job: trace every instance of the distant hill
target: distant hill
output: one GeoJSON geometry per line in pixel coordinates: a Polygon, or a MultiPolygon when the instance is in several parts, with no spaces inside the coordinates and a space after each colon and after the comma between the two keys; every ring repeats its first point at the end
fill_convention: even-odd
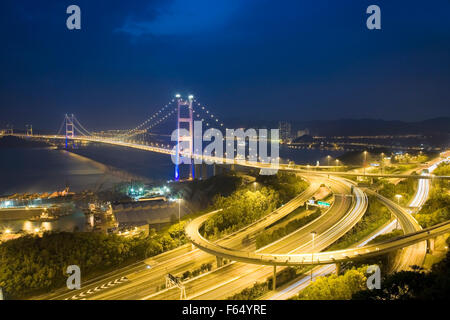
{"type": "MultiPolygon", "coordinates": [[[[365,135],[369,136],[386,134],[391,135],[419,134],[428,135],[450,135],[450,117],[441,117],[417,122],[390,121],[378,119],[351,119],[329,120],[298,121],[294,120],[289,121],[291,124],[293,134],[298,130],[308,128],[312,135],[329,136],[358,136],[365,135]]],[[[278,128],[278,121],[268,120],[270,121],[256,121],[244,123],[243,119],[236,120],[224,121],[230,128],[244,127],[265,128],[278,128]]]]}
{"type": "Polygon", "coordinates": [[[315,134],[326,136],[341,135],[345,136],[366,135],[377,135],[390,134],[394,135],[417,134],[436,134],[438,135],[450,133],[450,118],[438,118],[417,122],[387,121],[384,120],[366,119],[347,119],[327,121],[314,121],[295,124],[300,126],[302,125],[310,129],[315,134]]]}

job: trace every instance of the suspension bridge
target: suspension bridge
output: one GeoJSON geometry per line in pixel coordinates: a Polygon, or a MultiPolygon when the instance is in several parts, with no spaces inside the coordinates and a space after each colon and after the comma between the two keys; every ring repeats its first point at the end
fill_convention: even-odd
{"type": "MultiPolygon", "coordinates": [[[[416,175],[369,173],[332,171],[326,169],[336,169],[340,167],[332,166],[320,166],[298,165],[291,162],[287,164],[281,163],[277,153],[274,157],[270,157],[256,159],[245,156],[240,158],[227,153],[223,156],[207,155],[203,154],[202,147],[194,146],[194,121],[199,121],[208,128],[213,128],[223,131],[225,127],[223,122],[203,104],[201,104],[192,94],[185,98],[178,94],[174,98],[134,128],[127,130],[115,130],[116,134],[99,133],[88,129],[80,122],[74,114],[66,114],[57,133],[53,135],[42,135],[33,133],[32,126],[28,124],[26,134],[14,134],[11,129],[6,134],[15,136],[49,140],[53,139],[64,140],[65,148],[70,148],[70,143],[76,141],[83,141],[100,143],[125,147],[166,154],[176,158],[174,174],[175,182],[180,179],[180,163],[189,165],[189,174],[188,179],[194,179],[196,175],[200,177],[202,172],[207,171],[203,168],[197,167],[193,163],[214,164],[249,167],[260,169],[267,175],[269,170],[275,172],[280,170],[304,173],[319,173],[337,176],[352,177],[363,177],[374,178],[378,177],[391,178],[440,179],[450,179],[450,176],[437,176],[424,174],[416,175]],[[176,137],[174,146],[169,143],[155,142],[149,142],[138,138],[151,133],[154,129],[174,118],[176,122],[176,137]],[[180,134],[184,130],[185,134],[180,134]]],[[[251,136],[236,137],[238,149],[248,137],[250,142],[251,136]]],[[[273,140],[265,138],[265,143],[273,140]]]]}

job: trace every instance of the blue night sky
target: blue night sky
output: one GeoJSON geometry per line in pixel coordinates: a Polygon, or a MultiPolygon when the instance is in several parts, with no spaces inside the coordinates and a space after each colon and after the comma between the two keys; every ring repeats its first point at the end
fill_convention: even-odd
{"type": "Polygon", "coordinates": [[[195,95],[221,118],[314,120],[319,119],[365,118],[397,119],[411,121],[450,115],[450,0],[421,1],[309,0],[300,1],[238,0],[145,0],[140,1],[98,0],[42,1],[2,0],[0,4],[0,30],[1,40],[0,63],[0,127],[10,122],[20,129],[25,123],[33,123],[34,127],[57,130],[65,113],[74,113],[88,128],[128,128],[137,124],[162,106],[177,92],[195,95]],[[66,7],[72,4],[80,5],[83,28],[77,32],[66,29],[66,7]],[[366,27],[366,7],[374,3],[381,7],[382,30],[369,31],[366,27]]]}

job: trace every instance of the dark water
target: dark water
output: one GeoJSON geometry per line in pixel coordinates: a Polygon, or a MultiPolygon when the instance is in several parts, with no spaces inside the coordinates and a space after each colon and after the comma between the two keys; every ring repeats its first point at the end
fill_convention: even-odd
{"type": "Polygon", "coordinates": [[[80,211],[77,211],[72,214],[68,216],[64,216],[54,221],[45,222],[24,220],[0,221],[0,231],[5,229],[9,229],[13,232],[17,232],[21,230],[31,233],[33,233],[36,228],[40,229],[42,231],[66,231],[70,232],[75,231],[84,231],[86,227],[86,221],[84,213],[80,211]]]}
{"type": "MultiPolygon", "coordinates": [[[[0,195],[29,192],[51,192],[64,189],[67,185],[73,191],[79,191],[88,189],[95,190],[105,189],[118,182],[134,180],[139,180],[156,183],[173,179],[174,168],[169,155],[167,155],[120,147],[99,145],[91,145],[77,148],[71,152],[52,149],[40,149],[6,148],[0,149],[0,195]]],[[[85,218],[82,212],[76,212],[70,215],[51,222],[36,222],[21,220],[4,222],[0,222],[0,228],[10,228],[15,231],[22,230],[33,230],[38,227],[47,230],[72,231],[76,228],[81,231],[85,226],[85,218]]],[[[286,148],[280,148],[280,158],[293,160],[297,163],[305,163],[315,164],[317,160],[326,165],[326,155],[336,156],[340,154],[327,151],[315,150],[294,150],[286,148]]],[[[182,175],[187,175],[187,166],[183,167],[182,175]]]]}
{"type": "MultiPolygon", "coordinates": [[[[99,189],[106,188],[118,182],[143,179],[148,182],[158,182],[173,179],[174,167],[169,156],[161,154],[121,147],[89,145],[91,146],[81,147],[70,152],[64,150],[8,148],[0,149],[0,195],[28,192],[49,192],[63,189],[68,185],[72,191],[79,191],[87,189],[99,189]]],[[[289,159],[299,163],[308,163],[313,165],[319,160],[321,164],[327,164],[326,156],[330,154],[333,158],[341,153],[317,150],[294,150],[282,147],[279,154],[285,160],[289,159]]]]}

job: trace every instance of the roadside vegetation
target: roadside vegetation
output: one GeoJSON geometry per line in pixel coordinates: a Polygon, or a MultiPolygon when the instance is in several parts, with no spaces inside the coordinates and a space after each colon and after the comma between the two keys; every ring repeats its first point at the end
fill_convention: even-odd
{"type": "MultiPolygon", "coordinates": [[[[415,217],[421,226],[425,228],[441,223],[450,219],[450,182],[447,180],[437,180],[433,182],[433,187],[431,190],[429,198],[415,217]]],[[[446,176],[450,174],[450,164],[442,164],[434,170],[433,174],[446,176]]]]}
{"type": "Polygon", "coordinates": [[[441,223],[450,219],[450,196],[449,192],[445,189],[440,188],[436,188],[432,190],[430,197],[419,212],[415,217],[421,226],[425,228],[441,223]]]}
{"type": "Polygon", "coordinates": [[[368,196],[368,207],[367,211],[363,216],[359,222],[348,232],[329,247],[325,251],[337,250],[344,249],[360,241],[375,231],[390,220],[391,214],[387,207],[386,207],[373,196],[368,196]]]}
{"type": "MultiPolygon", "coordinates": [[[[184,216],[181,222],[166,226],[157,232],[152,228],[148,236],[138,236],[130,238],[99,233],[77,232],[73,233],[63,232],[56,233],[48,232],[44,233],[42,237],[31,235],[8,241],[0,244],[0,284],[7,299],[16,299],[44,293],[63,286],[67,278],[66,270],[68,265],[78,265],[81,269],[82,280],[86,280],[100,274],[173,249],[187,242],[184,232],[184,227],[188,220],[205,212],[201,211],[184,216]]],[[[209,197],[222,197],[231,193],[241,186],[241,177],[231,174],[217,176],[202,182],[196,182],[192,188],[201,191],[209,197]]],[[[204,265],[198,270],[194,270],[191,274],[204,272],[210,265],[204,265]]]]}
{"type": "MultiPolygon", "coordinates": [[[[255,283],[252,287],[246,288],[240,292],[231,296],[226,299],[229,300],[255,300],[261,297],[272,289],[273,279],[274,278],[270,277],[264,282],[260,283],[255,283]]],[[[276,278],[276,282],[277,288],[296,278],[301,274],[305,272],[305,268],[301,267],[296,268],[292,267],[286,267],[281,271],[277,273],[276,278]]]]}
{"type": "MultiPolygon", "coordinates": [[[[435,263],[432,267],[430,272],[425,272],[419,268],[414,271],[403,271],[388,275],[382,278],[382,288],[379,290],[367,290],[366,288],[353,294],[352,299],[357,300],[382,300],[386,301],[395,300],[450,300],[450,252],[447,252],[445,258],[439,262],[435,263]]],[[[450,245],[449,239],[447,239],[447,245],[450,245]]]]}
{"type": "Polygon", "coordinates": [[[211,209],[223,209],[222,211],[215,214],[206,221],[202,230],[205,236],[211,239],[216,239],[240,229],[256,221],[290,200],[299,194],[307,188],[308,184],[307,182],[293,174],[280,172],[276,175],[270,176],[256,176],[256,188],[253,184],[239,189],[227,197],[220,196],[216,197],[211,209]]]}
{"type": "Polygon", "coordinates": [[[380,180],[379,183],[378,192],[383,196],[396,202],[399,202],[395,195],[401,195],[399,203],[402,205],[406,205],[411,199],[415,193],[417,189],[417,179],[405,179],[396,184],[391,183],[385,180],[380,180]]]}
{"type": "Polygon", "coordinates": [[[370,244],[375,244],[391,239],[401,236],[404,234],[402,230],[396,229],[391,232],[379,235],[367,243],[370,244]]]}
{"type": "Polygon", "coordinates": [[[297,296],[290,300],[348,300],[352,298],[352,295],[366,288],[366,283],[367,279],[365,274],[367,267],[362,267],[360,268],[347,270],[344,275],[339,276],[335,274],[325,277],[319,277],[306,288],[300,292],[297,296]]]}
{"type": "Polygon", "coordinates": [[[109,235],[98,233],[69,233],[65,232],[57,233],[44,233],[42,237],[29,235],[2,243],[0,247],[0,284],[7,298],[21,298],[33,294],[39,294],[63,286],[67,278],[66,270],[68,265],[76,265],[80,267],[83,279],[94,276],[99,273],[147,258],[172,249],[186,242],[185,236],[180,234],[180,227],[169,228],[167,232],[151,237],[142,237],[126,238],[115,235],[109,235]]]}
{"type": "Polygon", "coordinates": [[[211,271],[213,267],[213,264],[211,263],[203,263],[200,267],[195,269],[192,271],[188,270],[183,273],[181,277],[182,280],[184,281],[190,278],[193,278],[203,273],[211,271]]]}
{"type": "MultiPolygon", "coordinates": [[[[433,174],[439,176],[450,176],[450,164],[442,163],[433,171],[433,174]]],[[[447,189],[447,192],[450,188],[450,181],[448,180],[436,180],[432,182],[436,187],[447,189]]]]}
{"type": "MultiPolygon", "coordinates": [[[[447,252],[446,257],[432,266],[431,272],[424,272],[421,268],[417,268],[413,271],[403,271],[390,274],[386,272],[382,272],[381,289],[368,290],[366,282],[367,278],[366,272],[367,264],[349,269],[342,275],[338,276],[334,274],[326,277],[319,278],[291,300],[381,300],[385,301],[398,300],[448,300],[450,297],[450,274],[448,271],[450,268],[450,252],[447,252]]],[[[388,238],[396,236],[396,232],[387,235],[388,238]]],[[[447,244],[450,245],[450,239],[447,239],[447,244]]],[[[377,241],[381,241],[380,237],[377,241]]]]}
{"type": "Polygon", "coordinates": [[[293,232],[306,225],[317,218],[321,215],[321,211],[318,207],[314,212],[304,217],[297,219],[289,221],[284,227],[281,227],[270,232],[266,230],[260,233],[256,237],[256,245],[257,249],[265,246],[293,232]]]}

